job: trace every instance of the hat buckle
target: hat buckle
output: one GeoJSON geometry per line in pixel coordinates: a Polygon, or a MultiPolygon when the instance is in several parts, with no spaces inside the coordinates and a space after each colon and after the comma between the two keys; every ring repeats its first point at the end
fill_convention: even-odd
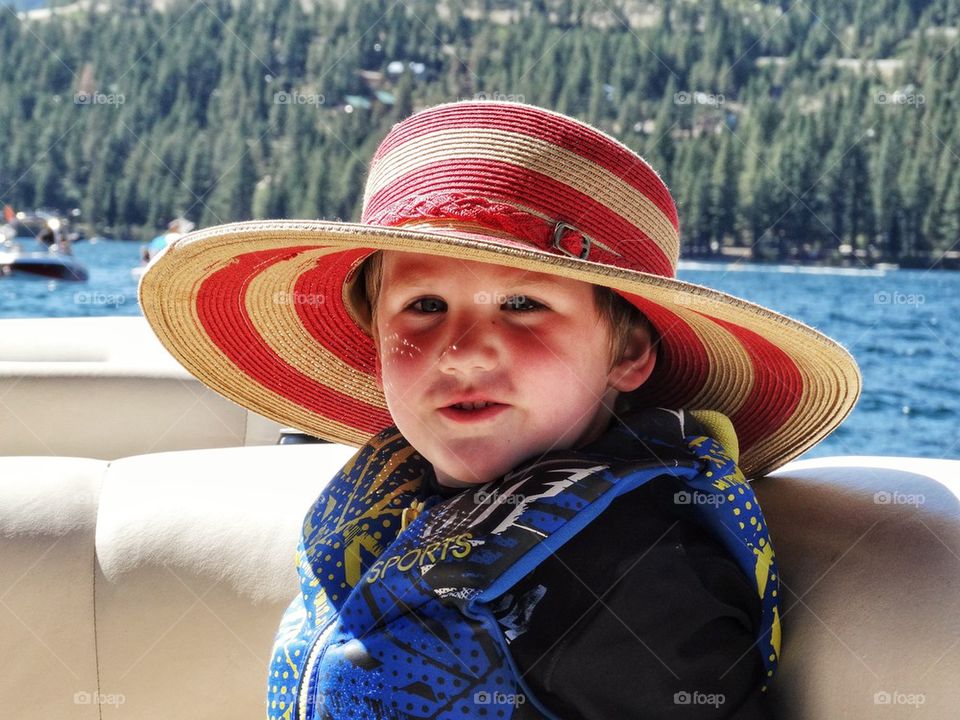
{"type": "Polygon", "coordinates": [[[563,221],[558,221],[554,228],[551,247],[568,256],[583,259],[587,259],[591,249],[593,241],[591,237],[574,226],[563,221]],[[572,231],[581,237],[581,250],[579,254],[571,252],[561,245],[560,242],[566,231],[572,231]]]}

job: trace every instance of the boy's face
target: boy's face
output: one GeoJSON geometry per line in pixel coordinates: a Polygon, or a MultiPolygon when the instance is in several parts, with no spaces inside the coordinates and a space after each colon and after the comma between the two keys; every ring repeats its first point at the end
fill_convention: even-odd
{"type": "Polygon", "coordinates": [[[592,284],[533,272],[467,261],[384,250],[381,283],[374,333],[382,371],[382,386],[389,410],[398,429],[418,452],[433,464],[439,482],[452,487],[483,483],[496,479],[523,461],[552,450],[577,447],[596,438],[606,428],[617,392],[635,389],[648,377],[655,359],[645,332],[637,330],[622,360],[611,369],[609,325],[597,315],[592,284]],[[487,400],[497,404],[482,410],[458,409],[451,406],[464,399],[487,400]]]}

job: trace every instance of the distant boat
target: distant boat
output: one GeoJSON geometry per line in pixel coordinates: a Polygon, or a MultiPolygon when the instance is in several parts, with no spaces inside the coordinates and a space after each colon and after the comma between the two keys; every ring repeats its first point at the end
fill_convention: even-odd
{"type": "Polygon", "coordinates": [[[192,221],[182,217],[178,217],[170,222],[167,227],[167,231],[155,237],[147,244],[142,247],[141,256],[141,265],[131,269],[132,278],[139,280],[151,261],[176,239],[194,229],[195,225],[192,221]]]}
{"type": "Polygon", "coordinates": [[[73,281],[85,281],[90,276],[85,266],[73,257],[71,246],[76,234],[70,233],[67,220],[54,213],[46,212],[28,213],[15,211],[7,205],[4,209],[4,223],[0,228],[0,276],[19,275],[35,276],[73,281]]]}

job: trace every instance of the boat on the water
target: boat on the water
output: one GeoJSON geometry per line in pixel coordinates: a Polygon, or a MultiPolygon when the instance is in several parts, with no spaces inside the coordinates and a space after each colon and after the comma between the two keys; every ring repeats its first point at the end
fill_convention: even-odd
{"type": "Polygon", "coordinates": [[[15,212],[8,205],[4,210],[4,223],[0,228],[0,275],[8,276],[13,274],[74,281],[86,281],[89,276],[87,268],[72,255],[72,244],[82,237],[70,229],[68,219],[55,213],[42,211],[32,212],[15,212]]]}
{"type": "Polygon", "coordinates": [[[168,223],[166,231],[155,237],[141,248],[141,264],[131,270],[132,277],[138,280],[145,271],[150,262],[175,240],[194,229],[195,225],[192,221],[182,217],[178,217],[168,223]]]}

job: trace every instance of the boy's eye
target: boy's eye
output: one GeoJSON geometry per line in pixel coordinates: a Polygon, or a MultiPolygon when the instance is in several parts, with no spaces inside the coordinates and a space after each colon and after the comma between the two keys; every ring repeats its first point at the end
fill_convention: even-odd
{"type": "MultiPolygon", "coordinates": [[[[541,309],[545,307],[540,303],[523,295],[500,297],[502,308],[518,312],[529,312],[541,309]]],[[[438,298],[419,298],[408,306],[419,313],[432,314],[446,311],[448,303],[438,298]]],[[[496,301],[484,299],[477,302],[491,302],[496,301]]]]}
{"type": "Polygon", "coordinates": [[[431,313],[440,312],[446,309],[446,303],[438,298],[420,298],[409,306],[420,312],[433,314],[431,313]]]}
{"type": "Polygon", "coordinates": [[[544,306],[532,299],[521,295],[516,296],[511,296],[506,299],[503,305],[515,310],[522,312],[527,312],[539,309],[544,306]]]}

